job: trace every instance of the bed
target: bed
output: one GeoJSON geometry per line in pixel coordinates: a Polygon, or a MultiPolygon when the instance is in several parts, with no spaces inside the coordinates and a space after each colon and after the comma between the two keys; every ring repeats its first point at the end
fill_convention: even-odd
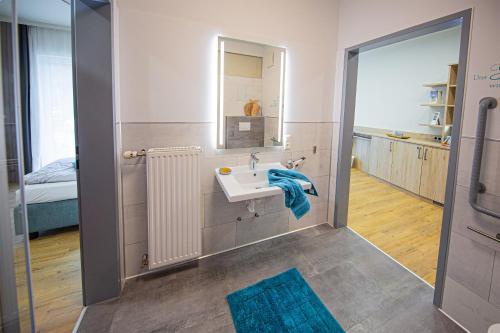
{"type": "MultiPolygon", "coordinates": [[[[37,171],[25,176],[25,198],[27,205],[28,227],[30,235],[36,235],[37,233],[79,224],[76,172],[74,166],[74,159],[61,159],[46,166],[37,171]]],[[[16,232],[21,233],[20,214],[20,205],[16,209],[16,232]]],[[[16,201],[19,202],[20,193],[17,190],[16,197],[16,201]]]]}

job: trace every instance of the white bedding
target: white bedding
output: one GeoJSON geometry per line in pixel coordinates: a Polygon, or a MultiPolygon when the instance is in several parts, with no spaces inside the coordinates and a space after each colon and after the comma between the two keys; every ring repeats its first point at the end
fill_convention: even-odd
{"type": "Polygon", "coordinates": [[[46,183],[54,183],[61,182],[76,181],[75,158],[63,158],[65,159],[60,159],[46,165],[38,170],[34,171],[24,176],[25,183],[30,185],[46,183]]]}
{"type": "MultiPolygon", "coordinates": [[[[73,199],[77,198],[77,181],[68,181],[66,182],[46,183],[29,185],[25,185],[25,195],[27,204],[43,203],[73,199]]],[[[19,202],[19,189],[16,193],[16,202],[19,202]]]]}

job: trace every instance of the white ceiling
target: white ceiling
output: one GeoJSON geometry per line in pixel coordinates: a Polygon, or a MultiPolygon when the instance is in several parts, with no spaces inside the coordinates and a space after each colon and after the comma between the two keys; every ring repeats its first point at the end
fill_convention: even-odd
{"type": "MultiPolygon", "coordinates": [[[[17,0],[18,8],[18,17],[19,23],[35,25],[52,25],[69,27],[71,24],[71,6],[62,0],[17,0]]],[[[6,17],[10,10],[10,6],[11,0],[0,0],[0,15],[6,17]]]]}

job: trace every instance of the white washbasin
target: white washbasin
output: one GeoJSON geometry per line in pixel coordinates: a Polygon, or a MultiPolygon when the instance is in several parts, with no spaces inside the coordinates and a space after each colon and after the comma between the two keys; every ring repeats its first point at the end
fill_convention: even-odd
{"type": "MultiPolygon", "coordinates": [[[[217,179],[229,202],[235,202],[282,194],[283,192],[281,188],[274,186],[269,186],[267,175],[267,171],[270,169],[286,169],[279,163],[261,163],[257,165],[256,170],[250,170],[249,166],[241,166],[231,167],[232,171],[231,175],[220,175],[218,167],[215,171],[217,179]]],[[[300,180],[296,180],[301,184],[304,189],[311,189],[311,183],[300,180]]]]}

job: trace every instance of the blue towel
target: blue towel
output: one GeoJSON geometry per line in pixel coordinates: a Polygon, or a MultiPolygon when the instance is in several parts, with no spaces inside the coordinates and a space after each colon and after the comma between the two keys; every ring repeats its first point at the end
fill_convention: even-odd
{"type": "Polygon", "coordinates": [[[285,192],[285,206],[291,209],[297,219],[299,219],[307,213],[310,209],[310,204],[305,193],[316,196],[319,196],[313,184],[311,189],[303,190],[302,186],[295,180],[298,179],[305,181],[310,182],[306,176],[299,172],[293,170],[271,169],[268,172],[269,186],[278,186],[285,192]]]}

